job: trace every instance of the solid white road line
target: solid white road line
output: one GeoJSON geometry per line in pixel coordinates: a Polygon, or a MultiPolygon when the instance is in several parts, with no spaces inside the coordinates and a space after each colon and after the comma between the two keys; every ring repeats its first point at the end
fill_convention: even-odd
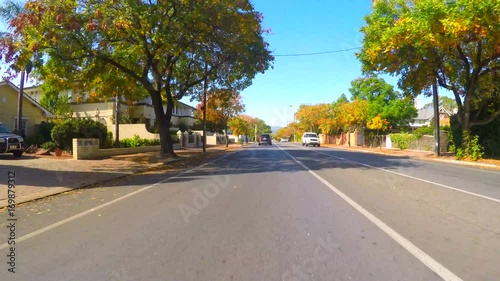
{"type": "Polygon", "coordinates": [[[449,281],[463,281],[463,280],[434,259],[398,233],[372,214],[365,209],[360,205],[339,190],[327,181],[311,170],[305,165],[279,146],[279,148],[287,155],[312,175],[335,193],[374,224],[415,257],[444,280],[449,281]]]}
{"type": "MultiPolygon", "coordinates": [[[[203,167],[217,161],[221,160],[234,154],[242,150],[238,150],[222,157],[213,160],[186,171],[180,173],[174,176],[165,179],[159,182],[150,185],[130,193],[98,206],[65,219],[30,233],[16,239],[16,244],[26,240],[34,237],[48,231],[79,218],[113,204],[147,190],[158,185],[180,177],[191,172],[195,170],[203,167]]],[[[0,245],[0,250],[10,247],[9,243],[5,243],[0,245]]]]}

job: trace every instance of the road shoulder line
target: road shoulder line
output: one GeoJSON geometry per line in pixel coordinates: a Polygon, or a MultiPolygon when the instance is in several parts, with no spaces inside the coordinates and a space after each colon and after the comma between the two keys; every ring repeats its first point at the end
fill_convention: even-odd
{"type": "Polygon", "coordinates": [[[331,184],[313,171],[282,148],[278,146],[279,148],[293,160],[300,165],[313,176],[346,202],[369,220],[401,246],[430,269],[446,281],[463,281],[463,280],[419,248],[410,241],[402,236],[364,208],[345,194],[331,184]]]}
{"type": "MultiPolygon", "coordinates": [[[[16,239],[16,244],[29,239],[65,224],[72,221],[103,208],[123,200],[127,198],[152,188],[158,185],[180,177],[193,171],[206,166],[217,161],[224,159],[232,155],[241,151],[240,149],[236,151],[228,154],[217,158],[208,162],[188,170],[166,178],[158,182],[142,188],[110,201],[100,205],[88,210],[84,211],[65,219],[47,226],[35,231],[25,235],[16,239]]],[[[0,245],[0,250],[10,247],[9,243],[5,243],[0,245]]]]}

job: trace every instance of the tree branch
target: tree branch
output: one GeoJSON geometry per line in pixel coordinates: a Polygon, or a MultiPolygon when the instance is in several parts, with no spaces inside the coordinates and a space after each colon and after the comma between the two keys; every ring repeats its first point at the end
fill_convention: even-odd
{"type": "Polygon", "coordinates": [[[479,76],[483,76],[489,73],[500,71],[500,66],[495,66],[493,67],[487,68],[483,71],[479,73],[479,76]]]}
{"type": "Polygon", "coordinates": [[[143,85],[148,91],[155,90],[153,86],[147,81],[147,77],[141,77],[136,73],[130,69],[123,65],[115,61],[109,57],[101,55],[96,55],[96,57],[104,62],[114,66],[138,81],[140,81],[143,85]]]}
{"type": "MultiPolygon", "coordinates": [[[[456,47],[459,54],[459,56],[465,64],[465,68],[468,75],[467,76],[467,80],[470,80],[469,79],[470,71],[471,67],[468,59],[462,49],[460,45],[459,45],[456,47]]],[[[468,85],[468,81],[467,82],[468,85]]]]}
{"type": "Polygon", "coordinates": [[[498,110],[492,114],[487,118],[483,120],[475,121],[471,121],[470,124],[472,128],[472,126],[485,125],[491,122],[500,115],[500,109],[498,110]]]}

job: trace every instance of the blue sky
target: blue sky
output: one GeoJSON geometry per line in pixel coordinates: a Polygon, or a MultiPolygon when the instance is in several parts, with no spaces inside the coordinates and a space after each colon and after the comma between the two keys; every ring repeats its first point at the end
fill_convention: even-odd
{"type": "MultiPolygon", "coordinates": [[[[351,81],[361,76],[361,65],[355,56],[356,50],[319,55],[307,56],[279,56],[284,55],[323,52],[351,49],[361,47],[362,35],[359,31],[364,24],[363,17],[371,12],[372,1],[368,0],[251,0],[257,10],[264,15],[263,28],[272,30],[271,34],[266,36],[266,40],[270,43],[270,49],[276,57],[273,68],[255,78],[252,85],[242,92],[243,100],[246,106],[246,114],[265,120],[270,126],[284,126],[289,122],[293,121],[293,116],[300,104],[330,103],[334,101],[343,93],[350,97],[348,90],[351,81]]],[[[382,76],[387,82],[396,86],[397,79],[389,76],[382,76]]],[[[421,97],[421,104],[432,102],[430,98],[421,97]]],[[[194,105],[198,104],[187,99],[182,101],[194,105]]],[[[1,30],[5,25],[0,24],[1,30]]],[[[14,82],[19,83],[17,78],[14,82]]]]}
{"type": "MultiPolygon", "coordinates": [[[[283,126],[293,120],[293,115],[300,104],[330,103],[334,101],[343,93],[350,97],[348,90],[350,86],[350,82],[361,75],[361,65],[355,56],[355,50],[343,52],[310,56],[276,57],[274,68],[256,77],[251,86],[242,92],[247,114],[263,119],[268,124],[274,126],[283,126]]],[[[252,0],[256,9],[264,14],[263,28],[272,28],[272,33],[266,38],[274,55],[300,54],[350,49],[361,47],[362,35],[359,31],[364,24],[363,17],[371,12],[372,1],[368,0],[252,0]]],[[[387,82],[396,85],[398,79],[388,76],[382,76],[387,82]]],[[[432,100],[424,99],[423,104],[432,100]]]]}

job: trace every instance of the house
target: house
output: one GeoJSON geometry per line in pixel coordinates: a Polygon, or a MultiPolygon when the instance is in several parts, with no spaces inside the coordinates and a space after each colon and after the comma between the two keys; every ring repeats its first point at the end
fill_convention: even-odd
{"type": "MultiPolygon", "coordinates": [[[[73,93],[69,89],[59,94],[67,97],[73,112],[73,118],[91,118],[104,124],[111,130],[114,125],[114,117],[116,104],[114,98],[100,100],[93,98],[86,93],[73,93]]],[[[152,104],[152,100],[149,97],[137,102],[129,102],[122,98],[120,104],[120,114],[122,119],[126,119],[126,123],[133,124],[145,124],[150,127],[154,126],[156,118],[152,104]]],[[[196,108],[177,100],[172,111],[172,117],[171,122],[173,127],[179,127],[180,123],[190,128],[194,124],[196,120],[195,116],[196,108]]],[[[27,88],[25,92],[38,102],[43,94],[39,86],[27,88]]],[[[166,110],[166,104],[163,109],[166,110]]]]}
{"type": "MultiPolygon", "coordinates": [[[[17,130],[18,102],[19,92],[19,88],[10,82],[0,82],[0,121],[11,130],[17,130]]],[[[35,100],[25,93],[23,98],[22,119],[22,127],[24,130],[24,135],[27,136],[37,133],[37,126],[42,122],[54,117],[54,115],[42,106],[35,100]]]]}
{"type": "MultiPolygon", "coordinates": [[[[423,108],[419,110],[418,111],[418,115],[410,124],[410,128],[415,129],[426,126],[432,126],[434,118],[434,108],[432,107],[426,107],[428,108],[423,108]]],[[[441,106],[439,109],[439,113],[440,125],[450,125],[450,117],[454,114],[442,107],[441,106]]]]}

